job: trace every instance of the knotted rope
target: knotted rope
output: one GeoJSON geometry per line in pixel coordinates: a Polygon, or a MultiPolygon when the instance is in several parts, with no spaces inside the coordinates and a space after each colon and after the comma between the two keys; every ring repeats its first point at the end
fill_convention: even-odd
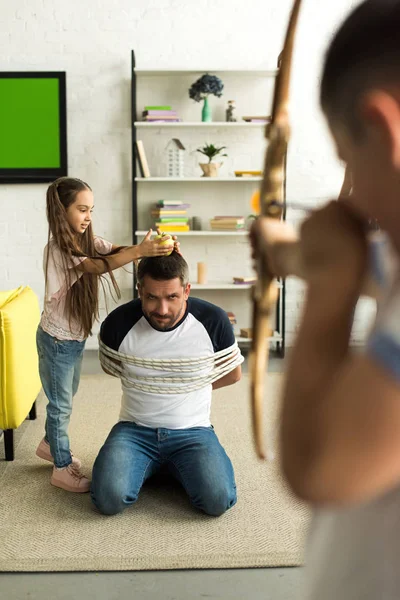
{"type": "Polygon", "coordinates": [[[242,363],[244,359],[236,342],[230,347],[208,356],[187,358],[167,359],[142,358],[125,354],[114,350],[105,345],[99,338],[99,356],[101,364],[108,372],[120,378],[125,387],[131,387],[142,391],[159,394],[170,394],[185,393],[195,391],[213,383],[233,370],[242,363]],[[188,373],[199,372],[193,376],[181,377],[173,375],[163,376],[159,375],[147,376],[137,375],[133,378],[129,378],[124,371],[125,364],[161,372],[166,371],[176,373],[188,373]],[[160,387],[160,384],[165,384],[165,387],[160,387]]]}

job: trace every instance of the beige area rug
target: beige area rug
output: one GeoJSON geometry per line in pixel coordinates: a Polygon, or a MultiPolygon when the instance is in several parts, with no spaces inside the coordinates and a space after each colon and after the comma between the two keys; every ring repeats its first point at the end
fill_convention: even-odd
{"type": "MultiPolygon", "coordinates": [[[[261,462],[255,457],[250,430],[250,416],[248,402],[248,381],[246,377],[238,384],[215,392],[213,402],[213,424],[234,465],[238,492],[238,504],[220,518],[209,517],[193,509],[178,483],[154,479],[146,483],[137,503],[122,514],[110,517],[102,516],[93,509],[89,494],[71,494],[50,485],[51,466],[35,456],[35,448],[43,434],[45,403],[43,397],[38,403],[38,420],[23,424],[23,433],[17,437],[16,460],[12,463],[0,462],[0,571],[95,571],[229,568],[291,566],[302,564],[304,535],[308,520],[308,511],[290,495],[284,485],[277,461],[261,462]]],[[[106,436],[118,417],[120,390],[119,380],[103,375],[82,377],[80,389],[76,397],[70,430],[72,448],[88,473],[106,436]]],[[[282,376],[271,374],[268,379],[266,394],[270,427],[276,422],[278,392],[282,376]]]]}

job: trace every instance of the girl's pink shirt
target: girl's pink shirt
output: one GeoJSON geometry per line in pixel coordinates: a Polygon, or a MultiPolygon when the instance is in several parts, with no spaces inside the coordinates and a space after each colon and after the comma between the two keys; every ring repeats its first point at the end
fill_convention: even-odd
{"type": "MultiPolygon", "coordinates": [[[[47,271],[47,280],[46,293],[44,301],[44,309],[41,317],[40,326],[50,335],[61,340],[73,340],[82,341],[86,338],[80,330],[80,324],[71,318],[71,324],[68,317],[65,313],[65,302],[68,289],[83,275],[83,271],[74,272],[73,265],[78,265],[87,258],[83,257],[73,257],[71,264],[71,281],[69,287],[65,276],[61,251],[54,241],[50,240],[49,244],[44,248],[43,267],[46,277],[46,265],[48,251],[49,257],[47,271]]],[[[95,237],[94,241],[96,250],[101,254],[106,254],[110,252],[113,244],[99,237],[95,237]]]]}

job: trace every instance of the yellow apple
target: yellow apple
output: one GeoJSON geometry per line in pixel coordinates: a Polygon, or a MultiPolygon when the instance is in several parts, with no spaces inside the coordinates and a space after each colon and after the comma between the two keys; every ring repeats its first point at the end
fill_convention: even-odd
{"type": "Polygon", "coordinates": [[[170,252],[169,252],[165,255],[168,256],[173,252],[174,248],[174,241],[170,235],[166,240],[161,241],[164,236],[169,235],[161,232],[161,234],[160,235],[156,235],[154,239],[156,240],[160,240],[158,243],[163,246],[170,246],[171,248],[170,252]]]}

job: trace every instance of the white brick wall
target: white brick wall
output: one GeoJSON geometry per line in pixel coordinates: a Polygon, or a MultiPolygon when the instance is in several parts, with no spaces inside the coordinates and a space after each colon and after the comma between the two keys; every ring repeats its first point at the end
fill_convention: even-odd
{"type": "MultiPolygon", "coordinates": [[[[274,68],[292,0],[250,0],[245,3],[238,0],[112,0],[16,0],[2,3],[0,14],[0,69],[5,70],[67,70],[69,173],[87,180],[95,192],[95,231],[117,244],[129,244],[131,240],[130,173],[130,50],[134,47],[139,68],[274,68]]],[[[292,111],[293,137],[290,149],[288,191],[289,200],[304,199],[315,205],[321,199],[337,194],[341,184],[342,170],[335,157],[317,103],[317,89],[322,53],[337,23],[356,2],[349,0],[322,3],[318,0],[305,0],[298,32],[293,77],[292,111]]],[[[45,185],[4,185],[0,186],[0,290],[28,283],[43,298],[42,250],[47,238],[47,226],[45,218],[45,185]]],[[[190,245],[186,240],[184,245],[192,271],[197,260],[207,259],[211,269],[228,268],[231,255],[240,263],[247,251],[242,242],[221,248],[222,242],[213,241],[213,246],[190,245]]],[[[262,151],[257,150],[252,134],[245,139],[226,138],[232,149],[224,167],[226,171],[261,163],[262,151]],[[237,143],[241,143],[240,150],[232,150],[237,143]]],[[[296,329],[303,296],[302,285],[296,282],[288,282],[287,327],[290,342],[296,329]]],[[[354,342],[362,341],[373,310],[370,304],[365,302],[361,305],[354,332],[354,342]]],[[[219,201],[232,208],[237,197],[246,205],[248,197],[239,187],[217,188],[213,192],[221,190],[219,201]]],[[[125,301],[131,297],[131,275],[121,270],[118,277],[125,301]]],[[[204,140],[187,131],[184,138],[190,149],[204,140]]],[[[220,117],[229,97],[213,102],[216,118],[220,117]]],[[[260,101],[264,111],[271,105],[267,94],[260,101]]],[[[230,303],[231,299],[213,295],[210,300],[230,303]]],[[[243,98],[238,105],[238,115],[246,113],[243,98]]],[[[189,154],[190,168],[196,168],[197,157],[189,154]]],[[[225,133],[221,130],[213,134],[225,142],[225,133]]],[[[96,347],[96,337],[89,339],[88,347],[96,347]]],[[[200,192],[198,188],[185,189],[188,194],[200,192]]],[[[200,105],[192,105],[191,110],[201,111],[200,105]]],[[[157,158],[150,154],[150,158],[157,168],[157,158]]],[[[155,200],[147,190],[147,200],[155,200]]],[[[200,211],[200,200],[196,200],[196,209],[200,211]]],[[[161,193],[153,187],[153,195],[161,193]]]]}

